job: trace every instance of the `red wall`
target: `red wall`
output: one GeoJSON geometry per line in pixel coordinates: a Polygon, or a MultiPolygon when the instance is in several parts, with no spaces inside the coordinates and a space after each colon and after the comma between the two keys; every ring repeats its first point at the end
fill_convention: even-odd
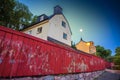
{"type": "Polygon", "coordinates": [[[94,71],[98,70],[102,70],[109,66],[109,63],[98,57],[84,53],[85,52],[76,51],[69,47],[64,47],[50,42],[46,41],[40,39],[23,33],[16,31],[0,26],[0,77],[6,77],[31,76],[41,75],[56,74],[62,74],[86,72],[94,71]]]}

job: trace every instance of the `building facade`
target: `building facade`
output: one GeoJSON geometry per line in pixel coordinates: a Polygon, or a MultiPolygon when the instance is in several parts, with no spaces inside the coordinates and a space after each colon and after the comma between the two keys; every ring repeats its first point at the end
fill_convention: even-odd
{"type": "Polygon", "coordinates": [[[26,33],[39,38],[50,41],[58,43],[62,44],[61,43],[71,46],[71,37],[72,33],[68,22],[64,15],[63,14],[62,9],[61,7],[57,5],[57,6],[54,7],[54,11],[52,15],[50,16],[46,16],[48,15],[43,14],[39,16],[36,23],[29,26],[23,29],[22,32],[26,33]]]}
{"type": "Polygon", "coordinates": [[[82,40],[82,37],[80,41],[80,42],[77,43],[76,46],[77,49],[90,54],[94,54],[95,56],[96,52],[96,47],[94,46],[94,42],[92,41],[87,42],[82,40]]]}

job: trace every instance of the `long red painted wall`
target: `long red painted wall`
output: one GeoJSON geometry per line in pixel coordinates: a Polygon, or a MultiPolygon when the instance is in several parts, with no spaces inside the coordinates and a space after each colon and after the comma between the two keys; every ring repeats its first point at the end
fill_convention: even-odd
{"type": "Polygon", "coordinates": [[[106,69],[104,68],[109,67],[109,63],[102,59],[98,57],[84,53],[84,52],[77,51],[72,49],[73,48],[63,46],[43,40],[40,39],[23,33],[13,30],[0,26],[0,77],[10,77],[29,76],[33,76],[55,74],[63,74],[74,73],[87,72],[101,70],[106,69]]]}

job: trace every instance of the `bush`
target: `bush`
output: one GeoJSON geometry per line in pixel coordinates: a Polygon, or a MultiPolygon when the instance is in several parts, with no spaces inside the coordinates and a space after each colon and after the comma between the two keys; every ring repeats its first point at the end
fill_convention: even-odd
{"type": "Polygon", "coordinates": [[[112,68],[115,70],[120,70],[120,65],[116,65],[112,68]]]}
{"type": "Polygon", "coordinates": [[[116,65],[120,65],[120,56],[115,56],[113,60],[113,61],[115,64],[116,65]]]}

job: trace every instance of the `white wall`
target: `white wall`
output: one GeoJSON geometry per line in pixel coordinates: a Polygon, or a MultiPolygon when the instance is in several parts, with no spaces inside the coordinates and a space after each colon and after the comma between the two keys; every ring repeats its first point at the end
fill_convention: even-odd
{"type": "Polygon", "coordinates": [[[43,24],[35,26],[34,24],[34,28],[29,29],[23,32],[28,34],[29,31],[32,30],[32,34],[29,35],[31,35],[42,39],[47,40],[48,31],[49,25],[48,24],[50,23],[45,23],[43,24]],[[37,33],[37,29],[40,27],[42,27],[42,32],[41,33],[37,33]]]}
{"type": "Polygon", "coordinates": [[[56,15],[50,19],[49,24],[50,28],[49,31],[48,36],[57,40],[69,45],[71,45],[71,34],[69,28],[69,26],[63,15],[56,15]],[[67,35],[67,40],[65,39],[63,39],[63,33],[66,33],[67,35]],[[62,21],[64,21],[66,23],[66,27],[65,29],[62,25],[62,21]]]}
{"type": "Polygon", "coordinates": [[[35,26],[37,25],[31,26],[35,28],[28,29],[25,31],[22,32],[27,33],[28,33],[28,31],[32,30],[32,34],[31,35],[38,37],[42,39],[47,40],[47,36],[48,36],[59,41],[69,45],[71,46],[71,33],[69,27],[69,26],[63,15],[56,15],[54,16],[49,20],[50,21],[43,24],[42,24],[35,26]],[[37,34],[37,29],[38,27],[42,27],[42,33],[37,34]],[[63,37],[63,33],[66,33],[67,35],[67,39],[64,39],[63,37]],[[63,20],[66,24],[66,28],[62,26],[62,22],[63,20]]]}

